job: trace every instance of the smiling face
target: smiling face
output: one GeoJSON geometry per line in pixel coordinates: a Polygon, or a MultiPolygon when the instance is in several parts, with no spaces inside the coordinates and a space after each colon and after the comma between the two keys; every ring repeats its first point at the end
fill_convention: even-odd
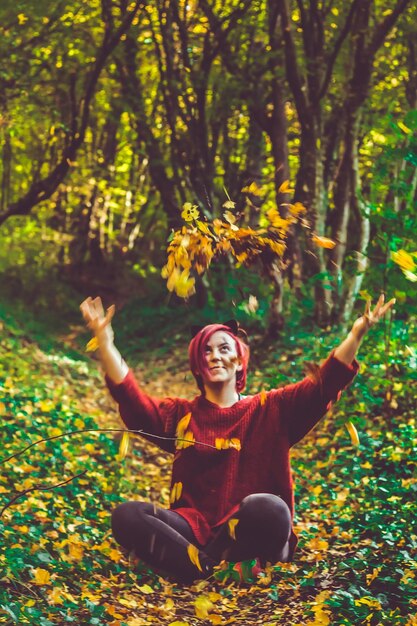
{"type": "Polygon", "coordinates": [[[242,370],[242,364],[237,352],[235,340],[227,333],[222,331],[217,331],[211,335],[204,349],[205,360],[207,365],[205,370],[202,374],[203,378],[205,384],[216,384],[214,383],[224,384],[233,381],[234,386],[236,383],[236,373],[242,370]]]}

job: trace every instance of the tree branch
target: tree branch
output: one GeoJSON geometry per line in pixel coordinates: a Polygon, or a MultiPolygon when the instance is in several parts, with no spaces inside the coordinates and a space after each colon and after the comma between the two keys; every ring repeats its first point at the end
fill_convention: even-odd
{"type": "Polygon", "coordinates": [[[102,44],[87,80],[82,101],[79,127],[72,133],[70,142],[64,150],[60,161],[48,175],[39,181],[33,182],[28,192],[17,201],[9,205],[5,212],[0,215],[0,226],[12,215],[27,215],[34,206],[47,199],[54,193],[58,186],[64,179],[79,148],[83,143],[89,120],[90,106],[100,74],[108,58],[119,42],[122,36],[129,29],[134,18],[143,2],[142,0],[137,0],[133,9],[127,14],[118,28],[113,35],[105,31],[102,44]]]}
{"type": "Polygon", "coordinates": [[[326,93],[332,76],[334,65],[340,51],[342,45],[350,31],[355,13],[360,4],[360,0],[354,0],[351,5],[345,22],[335,43],[327,63],[326,71],[318,97],[318,101],[322,99],[326,93]]]}
{"type": "Polygon", "coordinates": [[[406,9],[410,2],[410,0],[397,0],[397,4],[390,14],[386,16],[384,20],[379,25],[375,31],[367,48],[366,54],[373,56],[384,42],[385,38],[400,16],[406,9]]]}

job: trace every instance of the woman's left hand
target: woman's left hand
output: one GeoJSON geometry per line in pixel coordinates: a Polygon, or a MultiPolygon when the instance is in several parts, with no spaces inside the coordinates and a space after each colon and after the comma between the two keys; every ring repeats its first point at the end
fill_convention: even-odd
{"type": "Polygon", "coordinates": [[[382,294],[379,298],[377,304],[371,312],[371,303],[369,299],[366,303],[364,314],[356,320],[352,328],[352,332],[359,341],[367,333],[369,329],[385,316],[385,315],[392,307],[395,303],[397,299],[393,298],[385,304],[385,296],[382,294]]]}

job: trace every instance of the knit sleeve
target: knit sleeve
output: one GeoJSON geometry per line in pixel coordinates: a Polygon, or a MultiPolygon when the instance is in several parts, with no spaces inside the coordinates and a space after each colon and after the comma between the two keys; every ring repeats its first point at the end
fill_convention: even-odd
{"type": "Polygon", "coordinates": [[[131,369],[121,383],[115,384],[107,375],[105,378],[107,386],[114,400],[118,403],[120,416],[129,430],[143,430],[144,434],[142,436],[161,448],[169,452],[175,452],[175,441],[164,438],[175,438],[175,429],[182,400],[178,398],[169,398],[159,399],[148,395],[140,389],[131,369]]]}
{"type": "Polygon", "coordinates": [[[288,385],[275,391],[276,400],[281,418],[288,430],[288,437],[290,446],[300,441],[316,424],[322,418],[333,403],[339,399],[342,390],[351,383],[359,369],[359,365],[355,358],[351,365],[347,365],[335,357],[334,350],[312,376],[308,376],[298,383],[288,385]]]}

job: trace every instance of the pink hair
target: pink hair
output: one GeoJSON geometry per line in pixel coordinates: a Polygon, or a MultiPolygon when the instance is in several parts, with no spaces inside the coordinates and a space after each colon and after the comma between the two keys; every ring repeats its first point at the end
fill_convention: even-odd
{"type": "Polygon", "coordinates": [[[204,351],[211,336],[216,332],[221,331],[226,333],[235,341],[236,347],[236,351],[242,365],[242,369],[236,373],[236,388],[237,392],[242,392],[246,385],[247,369],[250,351],[249,346],[233,333],[229,327],[222,324],[211,324],[204,327],[194,336],[189,345],[188,351],[191,371],[196,380],[198,387],[204,395],[205,390],[201,373],[209,372],[204,351]]]}

